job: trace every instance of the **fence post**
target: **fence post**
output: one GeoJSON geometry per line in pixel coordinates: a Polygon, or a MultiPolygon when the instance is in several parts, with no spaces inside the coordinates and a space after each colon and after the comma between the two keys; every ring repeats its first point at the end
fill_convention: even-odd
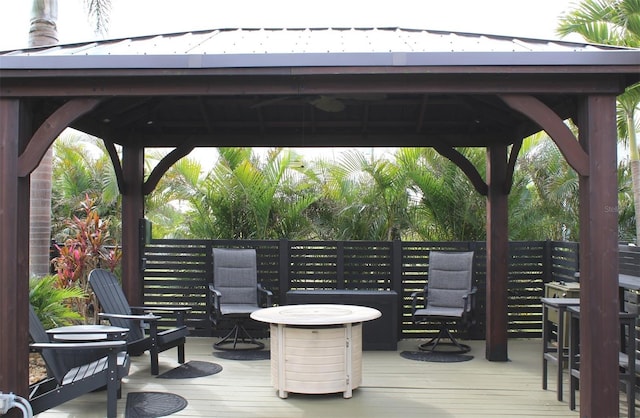
{"type": "Polygon", "coordinates": [[[391,253],[391,289],[397,292],[402,299],[402,241],[398,239],[394,239],[392,242],[391,253]]]}
{"type": "Polygon", "coordinates": [[[402,339],[403,326],[404,296],[402,282],[402,266],[403,262],[402,245],[402,241],[398,239],[394,239],[392,242],[391,253],[391,290],[396,292],[398,300],[397,307],[398,312],[397,313],[398,322],[396,339],[398,340],[402,339]]]}
{"type": "Polygon", "coordinates": [[[336,289],[345,289],[344,265],[344,241],[338,241],[336,248],[336,289]]]}
{"type": "Polygon", "coordinates": [[[279,294],[279,305],[284,305],[286,302],[286,294],[289,289],[290,291],[290,282],[289,278],[290,266],[290,253],[289,248],[290,242],[285,238],[281,238],[279,241],[279,294]]]}
{"type": "Polygon", "coordinates": [[[551,275],[552,270],[551,265],[552,267],[552,262],[553,246],[551,241],[548,239],[543,242],[543,283],[548,283],[552,281],[552,273],[551,275]]]}

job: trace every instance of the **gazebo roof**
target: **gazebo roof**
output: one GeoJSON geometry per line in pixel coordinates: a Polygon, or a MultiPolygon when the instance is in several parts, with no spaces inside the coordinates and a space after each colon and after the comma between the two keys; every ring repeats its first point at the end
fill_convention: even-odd
{"type": "Polygon", "coordinates": [[[492,143],[508,144],[540,130],[538,125],[506,105],[495,93],[532,93],[564,119],[575,116],[575,104],[562,93],[599,90],[620,92],[638,77],[639,54],[634,50],[600,45],[452,32],[391,28],[332,28],[262,29],[221,29],[100,41],[5,52],[0,54],[1,95],[11,94],[13,84],[40,86],[31,94],[51,96],[46,101],[52,109],[66,101],[54,87],[73,76],[75,94],[65,87],[64,94],[87,96],[96,90],[109,96],[92,112],[74,121],[70,126],[117,143],[132,141],[145,146],[173,146],[187,140],[195,146],[409,146],[443,144],[454,146],[485,146],[492,143]],[[121,84],[117,91],[101,83],[108,78],[121,84]],[[593,78],[604,76],[602,84],[594,88],[593,78]],[[617,82],[610,79],[612,70],[622,76],[617,82]]]}
{"type": "Polygon", "coordinates": [[[425,65],[433,66],[446,65],[474,66],[479,65],[611,65],[611,59],[624,59],[625,54],[618,54],[623,48],[601,45],[468,33],[396,28],[238,28],[234,29],[218,29],[137,37],[19,50],[0,54],[4,68],[51,68],[51,62],[58,68],[207,68],[285,66],[289,67],[346,65],[357,66],[393,65],[398,66],[425,65]],[[30,60],[5,59],[9,57],[30,57],[30,60]],[[452,55],[460,55],[459,59],[452,59],[452,55]],[[195,61],[193,56],[202,56],[195,61]]]}

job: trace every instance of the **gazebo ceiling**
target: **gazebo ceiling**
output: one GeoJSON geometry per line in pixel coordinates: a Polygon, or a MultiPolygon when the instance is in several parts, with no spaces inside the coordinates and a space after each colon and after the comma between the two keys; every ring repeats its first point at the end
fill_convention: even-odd
{"type": "MultiPolygon", "coordinates": [[[[187,140],[198,146],[232,146],[240,144],[250,146],[389,146],[412,146],[439,141],[455,146],[485,146],[492,143],[508,143],[541,129],[493,95],[358,93],[353,94],[212,96],[203,95],[187,96],[121,97],[108,99],[91,112],[73,123],[72,127],[99,137],[108,137],[117,143],[133,140],[146,146],[174,146],[187,140]]],[[[571,103],[562,102],[558,97],[551,96],[542,99],[564,117],[570,117],[571,103]]]]}

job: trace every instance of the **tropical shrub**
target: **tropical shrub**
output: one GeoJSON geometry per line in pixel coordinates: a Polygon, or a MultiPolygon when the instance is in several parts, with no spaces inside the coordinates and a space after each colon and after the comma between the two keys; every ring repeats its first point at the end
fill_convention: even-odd
{"type": "Polygon", "coordinates": [[[81,206],[84,217],[73,216],[68,222],[68,228],[72,235],[67,238],[62,246],[56,245],[59,255],[52,262],[57,272],[57,286],[61,288],[69,288],[78,287],[85,297],[75,298],[76,310],[87,320],[97,321],[97,302],[88,282],[88,275],[94,268],[104,268],[114,272],[119,264],[121,257],[121,251],[115,239],[110,235],[108,222],[100,218],[93,204],[93,200],[87,196],[81,206]]]}
{"type": "Polygon", "coordinates": [[[31,278],[29,282],[29,300],[41,322],[46,329],[73,324],[79,322],[83,319],[82,315],[72,308],[72,301],[76,299],[83,298],[85,295],[79,287],[60,287],[58,277],[54,275],[49,275],[41,278],[31,278]]]}

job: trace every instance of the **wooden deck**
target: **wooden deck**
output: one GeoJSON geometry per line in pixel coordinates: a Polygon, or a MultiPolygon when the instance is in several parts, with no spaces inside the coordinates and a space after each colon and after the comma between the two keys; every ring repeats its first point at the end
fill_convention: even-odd
{"type": "MultiPolygon", "coordinates": [[[[398,351],[364,351],[363,356],[363,385],[355,390],[351,399],[343,399],[342,394],[320,395],[290,394],[288,399],[280,399],[270,383],[270,360],[246,361],[223,360],[212,356],[214,339],[193,337],[188,339],[186,359],[215,362],[223,366],[222,372],[211,376],[192,379],[157,379],[149,374],[149,356],[134,357],[130,375],[123,382],[123,395],[118,405],[118,413],[124,417],[127,392],[156,391],[176,393],[188,399],[188,407],[171,416],[180,417],[265,417],[272,418],[357,417],[376,418],[403,417],[578,417],[579,413],[569,410],[567,389],[564,402],[557,402],[553,377],[549,382],[549,391],[541,390],[541,340],[509,340],[509,362],[490,362],[484,359],[484,341],[471,341],[473,360],[459,363],[430,363],[403,359],[398,352],[405,350],[415,350],[419,340],[406,340],[399,343],[398,351]]],[[[103,417],[106,413],[105,392],[89,394],[36,416],[41,418],[58,417],[103,417]]],[[[160,374],[177,366],[175,349],[161,354],[160,374]]],[[[626,410],[621,406],[621,416],[626,416],[626,410]]],[[[555,370],[551,365],[550,376],[554,376],[555,370]]]]}

